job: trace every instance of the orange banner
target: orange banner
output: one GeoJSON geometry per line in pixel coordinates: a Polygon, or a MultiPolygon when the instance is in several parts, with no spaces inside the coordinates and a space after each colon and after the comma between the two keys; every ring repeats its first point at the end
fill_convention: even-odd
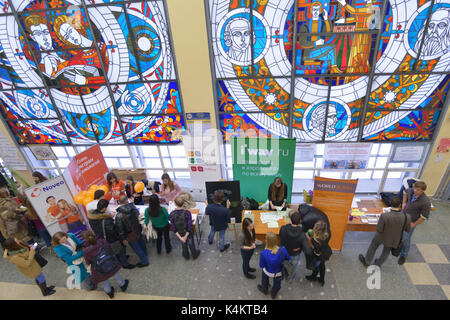
{"type": "Polygon", "coordinates": [[[312,206],[317,208],[324,212],[327,215],[330,222],[331,236],[329,244],[333,250],[341,250],[347,225],[352,203],[358,180],[333,179],[320,177],[314,177],[314,189],[312,206]]]}

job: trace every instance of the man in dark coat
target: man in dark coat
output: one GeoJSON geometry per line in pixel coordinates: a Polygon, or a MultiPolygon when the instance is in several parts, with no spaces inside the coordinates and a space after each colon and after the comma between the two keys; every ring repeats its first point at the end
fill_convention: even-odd
{"type": "Polygon", "coordinates": [[[117,214],[115,218],[115,222],[120,239],[125,242],[128,243],[139,257],[141,262],[137,264],[137,267],[145,267],[149,265],[147,249],[145,241],[142,235],[142,227],[139,222],[139,211],[133,203],[128,203],[128,199],[125,194],[118,199],[120,205],[117,209],[117,214]]]}
{"type": "Polygon", "coordinates": [[[303,233],[304,232],[306,233],[309,229],[313,229],[313,228],[315,224],[318,220],[323,220],[327,225],[327,229],[329,236],[327,240],[327,244],[331,237],[331,233],[329,220],[326,214],[320,210],[312,206],[305,204],[301,204],[298,209],[300,213],[301,217],[303,233]]]}
{"type": "Polygon", "coordinates": [[[87,214],[91,228],[97,237],[105,239],[111,246],[115,255],[120,262],[123,268],[128,269],[132,269],[136,266],[129,263],[126,253],[126,248],[123,244],[118,234],[116,225],[114,223],[112,214],[106,213],[107,208],[109,204],[109,201],[105,199],[100,199],[97,204],[97,209],[87,214]]]}
{"type": "Polygon", "coordinates": [[[376,228],[376,233],[364,257],[361,253],[358,258],[365,267],[369,266],[379,245],[383,244],[384,246],[381,256],[373,262],[375,265],[380,266],[386,261],[392,248],[397,248],[400,242],[402,233],[404,231],[409,232],[411,229],[411,216],[402,213],[401,206],[402,200],[397,195],[391,199],[391,211],[381,215],[376,228]]]}

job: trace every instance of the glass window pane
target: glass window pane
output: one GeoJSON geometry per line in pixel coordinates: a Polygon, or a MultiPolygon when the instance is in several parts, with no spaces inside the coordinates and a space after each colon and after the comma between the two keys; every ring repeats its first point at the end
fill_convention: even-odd
{"type": "Polygon", "coordinates": [[[407,163],[389,163],[388,166],[390,168],[403,168],[407,167],[407,163]]]}
{"type": "Polygon", "coordinates": [[[383,188],[383,191],[388,192],[399,192],[403,182],[403,179],[407,177],[413,177],[415,176],[415,172],[395,172],[395,175],[389,175],[392,173],[388,173],[388,177],[383,188]]]}
{"type": "Polygon", "coordinates": [[[314,171],[312,170],[294,170],[294,174],[293,178],[296,179],[313,179],[314,171]]]}
{"type": "Polygon", "coordinates": [[[105,158],[105,161],[108,167],[111,168],[119,168],[120,166],[118,160],[115,158],[105,158]]]}
{"type": "Polygon", "coordinates": [[[130,155],[126,146],[100,146],[101,150],[105,158],[106,157],[130,157],[130,155]]]}
{"type": "Polygon", "coordinates": [[[227,143],[228,144],[225,144],[226,155],[227,157],[231,157],[232,155],[231,144],[227,143]]]}
{"type": "Polygon", "coordinates": [[[342,177],[342,172],[338,171],[321,171],[320,173],[320,177],[330,178],[337,179],[341,179],[342,177]]]}
{"type": "Polygon", "coordinates": [[[172,162],[171,164],[170,158],[163,158],[163,163],[165,168],[172,168],[172,162]]]}
{"type": "Polygon", "coordinates": [[[51,148],[58,158],[63,157],[67,158],[67,155],[64,149],[64,147],[51,147],[51,148]]]}
{"type": "Polygon", "coordinates": [[[133,168],[133,164],[131,160],[132,159],[126,158],[119,158],[120,164],[121,167],[128,168],[133,168]]]}
{"type": "Polygon", "coordinates": [[[186,158],[172,158],[173,168],[188,168],[188,164],[186,158]]]}
{"type": "Polygon", "coordinates": [[[147,176],[149,179],[153,179],[157,181],[160,181],[161,175],[162,177],[163,171],[161,170],[146,170],[147,174],[147,176]]]}
{"type": "Polygon", "coordinates": [[[309,168],[313,168],[314,166],[314,161],[303,161],[299,162],[295,162],[295,167],[297,168],[301,168],[299,167],[303,168],[304,167],[309,168]]]}
{"type": "Polygon", "coordinates": [[[65,168],[69,165],[70,161],[68,158],[62,158],[58,160],[56,160],[57,164],[60,168],[65,168]]]}
{"type": "Polygon", "coordinates": [[[371,155],[377,155],[379,150],[379,146],[381,145],[377,144],[373,144],[371,151],[371,155]]]}
{"type": "Polygon", "coordinates": [[[159,147],[161,154],[162,157],[167,157],[169,156],[169,152],[168,151],[167,146],[159,146],[159,147]]]}
{"type": "Polygon", "coordinates": [[[382,143],[384,144],[381,144],[379,152],[379,155],[388,155],[391,149],[392,144],[386,143],[382,143]]]}
{"type": "Polygon", "coordinates": [[[368,168],[372,168],[376,166],[375,165],[376,157],[370,157],[369,160],[368,164],[368,168]]]}
{"type": "Polygon", "coordinates": [[[190,173],[186,171],[182,171],[178,172],[179,171],[175,172],[175,175],[176,179],[190,179],[190,173]]]}
{"type": "Polygon", "coordinates": [[[73,147],[66,147],[66,151],[67,151],[70,157],[74,157],[76,155],[75,151],[73,147]]]}
{"type": "Polygon", "coordinates": [[[316,155],[324,155],[324,144],[316,144],[316,155]]]}
{"type": "Polygon", "coordinates": [[[136,149],[141,152],[142,155],[146,157],[159,157],[157,146],[136,146],[136,149]]]}
{"type": "MultiPolygon", "coordinates": [[[[371,170],[367,170],[365,171],[351,172],[351,179],[370,179],[371,177],[372,172],[371,170]]],[[[358,184],[360,182],[359,180],[358,184]]]]}
{"type": "Polygon", "coordinates": [[[381,179],[383,175],[383,171],[379,170],[374,170],[373,178],[376,179],[381,179]]]}
{"type": "Polygon", "coordinates": [[[400,177],[401,177],[403,173],[401,172],[388,172],[387,177],[389,179],[400,179],[400,177]]]}
{"type": "Polygon", "coordinates": [[[145,166],[149,168],[161,168],[161,162],[159,158],[145,158],[145,166]]]}
{"type": "Polygon", "coordinates": [[[228,180],[233,180],[233,170],[229,170],[227,171],[228,173],[228,180]]]}
{"type": "Polygon", "coordinates": [[[232,158],[230,157],[226,159],[227,163],[227,167],[230,168],[232,168],[232,158]]]}
{"type": "Polygon", "coordinates": [[[186,155],[185,150],[183,145],[179,145],[175,146],[168,146],[171,158],[172,157],[185,157],[186,155]]]}
{"type": "Polygon", "coordinates": [[[375,167],[378,168],[385,168],[388,158],[386,157],[378,157],[376,163],[375,167]]]}
{"type": "Polygon", "coordinates": [[[316,164],[315,168],[322,168],[323,166],[323,158],[316,158],[316,164]]]}

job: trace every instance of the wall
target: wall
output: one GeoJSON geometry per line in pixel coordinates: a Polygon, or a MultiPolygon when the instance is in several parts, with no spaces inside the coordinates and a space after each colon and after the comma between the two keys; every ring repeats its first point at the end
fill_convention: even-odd
{"type": "MultiPolygon", "coordinates": [[[[431,196],[435,194],[440,183],[442,178],[443,177],[450,162],[450,151],[445,153],[436,153],[439,143],[442,138],[450,138],[450,108],[447,106],[445,114],[442,114],[441,117],[444,117],[442,124],[434,143],[432,147],[432,150],[427,162],[424,166],[424,169],[422,174],[421,179],[427,183],[427,188],[426,193],[431,196]],[[442,160],[436,163],[437,156],[442,156],[442,160]]],[[[450,100],[447,98],[447,105],[450,104],[450,100]]]]}

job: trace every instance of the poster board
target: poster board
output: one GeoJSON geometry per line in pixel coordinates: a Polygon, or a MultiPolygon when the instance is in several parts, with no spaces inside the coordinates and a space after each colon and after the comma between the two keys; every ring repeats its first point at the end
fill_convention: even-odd
{"type": "Polygon", "coordinates": [[[425,152],[426,144],[407,144],[409,145],[401,144],[393,144],[393,150],[391,158],[389,162],[421,162],[425,156],[425,152]]]}
{"type": "Polygon", "coordinates": [[[348,221],[348,218],[350,213],[355,191],[358,183],[358,179],[350,180],[325,178],[316,176],[314,179],[314,193],[312,206],[317,208],[324,212],[327,215],[330,222],[331,236],[329,244],[333,250],[341,250],[348,221]]]}
{"type": "Polygon", "coordinates": [[[280,177],[287,186],[288,190],[287,203],[291,202],[296,143],[295,139],[241,138],[233,137],[232,142],[233,178],[240,181],[241,193],[243,197],[253,198],[257,201],[262,203],[267,201],[268,191],[270,185],[276,177],[280,177]]]}
{"type": "Polygon", "coordinates": [[[371,150],[372,148],[372,143],[329,143],[325,144],[324,159],[324,169],[363,169],[367,168],[371,150]]]}
{"type": "Polygon", "coordinates": [[[71,232],[81,237],[81,231],[86,230],[86,224],[83,216],[74,202],[72,195],[63,177],[59,176],[60,177],[45,181],[39,184],[26,189],[25,193],[47,230],[52,236],[57,232],[61,231],[66,232],[71,232]],[[68,223],[77,219],[81,224],[77,227],[72,227],[75,223],[68,223]]]}
{"type": "Polygon", "coordinates": [[[208,203],[213,203],[213,195],[216,190],[221,190],[224,192],[225,196],[224,202],[221,204],[226,205],[226,200],[230,200],[231,205],[230,208],[231,213],[231,217],[234,217],[236,222],[239,223],[241,222],[241,212],[242,210],[240,200],[241,196],[240,195],[240,181],[210,181],[205,183],[206,191],[207,195],[208,203]]]}

